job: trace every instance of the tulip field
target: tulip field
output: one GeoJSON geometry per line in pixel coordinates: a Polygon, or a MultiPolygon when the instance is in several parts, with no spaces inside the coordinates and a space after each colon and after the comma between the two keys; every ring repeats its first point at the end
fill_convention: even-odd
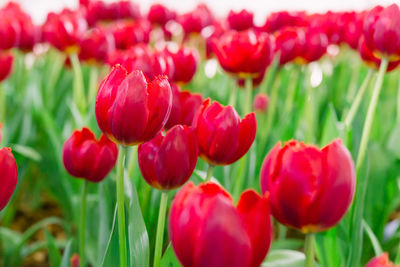
{"type": "Polygon", "coordinates": [[[360,267],[400,267],[400,66],[400,10],[397,4],[371,7],[365,10],[329,11],[321,13],[265,10],[263,23],[257,25],[251,10],[232,10],[223,16],[216,15],[207,5],[200,3],[187,12],[177,12],[172,5],[154,4],[145,9],[139,2],[119,1],[80,0],[76,8],[49,13],[40,25],[17,3],[6,1],[0,8],[0,267],[128,267],[360,267]]]}

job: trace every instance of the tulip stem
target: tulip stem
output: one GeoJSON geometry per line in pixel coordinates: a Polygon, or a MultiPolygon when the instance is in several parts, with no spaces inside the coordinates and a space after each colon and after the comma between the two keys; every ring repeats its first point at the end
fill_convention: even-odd
{"type": "Polygon", "coordinates": [[[80,258],[80,265],[81,267],[85,267],[86,265],[85,250],[85,243],[86,223],[86,207],[88,188],[88,181],[84,179],[83,185],[81,199],[81,204],[80,225],[80,242],[79,246],[80,258]]]}
{"type": "Polygon", "coordinates": [[[374,70],[370,69],[369,69],[365,78],[357,93],[357,94],[345,119],[344,120],[346,127],[350,127],[353,121],[359,107],[361,103],[361,101],[365,93],[372,76],[374,70]]]}
{"type": "Polygon", "coordinates": [[[74,102],[79,110],[81,114],[84,114],[86,110],[86,99],[84,91],[84,84],[81,67],[79,59],[77,54],[75,53],[71,53],[70,55],[70,59],[72,66],[74,74],[73,94],[73,98],[74,102]]]}
{"type": "Polygon", "coordinates": [[[356,172],[357,184],[356,194],[352,216],[353,225],[352,226],[352,241],[350,255],[348,263],[346,266],[358,266],[360,261],[362,249],[362,240],[363,236],[362,227],[362,216],[364,212],[364,202],[365,198],[368,175],[362,179],[360,178],[362,164],[365,157],[374,116],[383,82],[384,76],[388,65],[388,61],[386,58],[382,58],[379,70],[368,109],[363,129],[355,168],[356,172]]]}
{"type": "Polygon", "coordinates": [[[235,107],[237,100],[236,102],[237,96],[237,85],[235,80],[233,80],[232,86],[230,92],[228,105],[230,105],[234,107],[235,107]]]}
{"type": "Polygon", "coordinates": [[[245,80],[246,99],[245,104],[244,110],[244,114],[246,114],[251,113],[252,109],[252,82],[253,84],[252,79],[251,77],[247,77],[245,80]]]}
{"type": "Polygon", "coordinates": [[[360,145],[356,162],[356,169],[357,179],[359,174],[363,160],[364,160],[371,130],[372,125],[374,118],[375,112],[379,98],[383,82],[385,72],[386,72],[388,64],[388,60],[386,58],[382,58],[379,70],[378,75],[374,88],[370,103],[368,109],[361,138],[360,145]]]}
{"type": "Polygon", "coordinates": [[[396,117],[398,124],[400,121],[400,79],[399,81],[398,88],[397,103],[397,117],[396,117]]]}
{"type": "Polygon", "coordinates": [[[308,233],[307,235],[306,233],[305,244],[305,248],[304,248],[306,260],[305,261],[305,267],[313,267],[314,265],[314,250],[315,234],[313,233],[308,233]]]}
{"type": "Polygon", "coordinates": [[[211,180],[213,172],[213,165],[209,164],[208,165],[207,173],[206,175],[205,182],[209,182],[211,180]]]}
{"type": "Polygon", "coordinates": [[[156,239],[154,257],[154,261],[153,266],[156,267],[160,267],[161,265],[161,260],[163,243],[164,231],[166,213],[168,198],[168,193],[164,190],[161,195],[159,214],[157,228],[156,239]]]}
{"type": "Polygon", "coordinates": [[[89,83],[89,91],[88,100],[89,104],[94,102],[95,100],[98,88],[97,84],[97,80],[99,75],[99,71],[97,67],[98,66],[93,66],[90,68],[89,83]]]}
{"type": "Polygon", "coordinates": [[[126,154],[127,147],[120,145],[119,148],[119,153],[117,163],[117,199],[118,221],[119,247],[120,257],[120,267],[127,267],[127,257],[126,236],[125,219],[124,186],[124,166],[126,154]]]}
{"type": "Polygon", "coordinates": [[[294,66],[294,69],[291,76],[291,79],[288,86],[286,98],[284,106],[284,112],[281,114],[288,115],[292,111],[295,95],[298,82],[300,75],[300,69],[298,66],[294,66]]]}

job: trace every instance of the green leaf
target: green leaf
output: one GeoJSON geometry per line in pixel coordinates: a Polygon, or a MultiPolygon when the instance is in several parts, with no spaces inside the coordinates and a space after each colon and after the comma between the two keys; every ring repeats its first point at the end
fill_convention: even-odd
{"type": "Polygon", "coordinates": [[[389,138],[387,145],[387,149],[391,152],[398,158],[400,159],[400,141],[399,143],[400,135],[400,123],[397,123],[391,132],[389,138]]]}
{"type": "Polygon", "coordinates": [[[164,267],[180,267],[182,266],[176,256],[174,252],[171,244],[169,244],[162,258],[161,262],[161,266],[164,267]]]}
{"type": "Polygon", "coordinates": [[[149,259],[150,255],[149,246],[149,240],[148,235],[144,221],[139,203],[138,195],[135,184],[132,180],[128,178],[127,172],[125,172],[125,188],[127,188],[127,184],[131,190],[127,190],[129,199],[129,207],[128,214],[129,218],[128,225],[129,251],[130,249],[130,266],[149,266],[149,259]]]}
{"type": "MultiPolygon", "coordinates": [[[[267,257],[263,264],[262,263],[262,267],[304,267],[305,265],[305,257],[304,253],[292,250],[286,250],[282,249],[284,250],[273,250],[269,252],[267,257]]],[[[316,266],[318,265],[313,265],[316,266]]]]}
{"type": "Polygon", "coordinates": [[[368,224],[364,219],[362,222],[363,228],[365,231],[365,232],[369,238],[373,247],[374,251],[376,256],[381,255],[383,252],[382,248],[377,238],[368,224]]]}
{"type": "Polygon", "coordinates": [[[271,250],[288,249],[299,249],[303,247],[304,241],[299,239],[289,238],[285,239],[280,239],[276,240],[272,243],[271,250]]]}
{"type": "Polygon", "coordinates": [[[336,227],[324,232],[316,234],[316,251],[318,258],[321,262],[322,266],[331,267],[341,266],[341,260],[342,258],[340,252],[340,248],[337,241],[337,231],[336,227]]]}
{"type": "Polygon", "coordinates": [[[102,262],[101,266],[103,267],[114,266],[119,266],[120,262],[119,257],[119,246],[118,239],[117,218],[117,204],[115,207],[114,213],[114,217],[112,227],[107,245],[106,251],[105,251],[102,262]]]}
{"type": "Polygon", "coordinates": [[[322,134],[320,142],[320,146],[324,146],[330,143],[333,139],[337,138],[341,138],[342,139],[344,144],[346,144],[346,139],[347,139],[345,127],[343,123],[338,121],[337,115],[335,110],[332,104],[330,102],[328,109],[323,126],[322,130],[322,134]]]}
{"type": "Polygon", "coordinates": [[[61,262],[61,255],[56,243],[53,237],[47,230],[48,229],[44,229],[47,245],[48,250],[49,262],[51,267],[59,267],[61,262]]]}
{"type": "Polygon", "coordinates": [[[60,266],[61,267],[69,267],[70,265],[70,260],[72,253],[72,249],[71,249],[73,241],[73,238],[71,238],[68,242],[64,251],[60,266]]]}

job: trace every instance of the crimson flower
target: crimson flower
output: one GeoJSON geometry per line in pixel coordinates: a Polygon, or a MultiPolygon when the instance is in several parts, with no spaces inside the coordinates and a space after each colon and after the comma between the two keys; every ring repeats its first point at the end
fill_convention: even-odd
{"type": "Polygon", "coordinates": [[[193,172],[197,162],[198,156],[198,146],[196,134],[192,128],[180,125],[176,125],[167,132],[165,136],[160,133],[150,141],[139,146],[138,151],[138,160],[140,169],[143,177],[149,185],[161,190],[170,190],[178,187],[184,184],[189,179],[193,172]]]}
{"type": "Polygon", "coordinates": [[[224,266],[237,267],[257,267],[261,265],[269,249],[271,241],[271,226],[268,195],[261,196],[253,190],[248,190],[242,193],[236,207],[233,204],[231,196],[220,186],[211,182],[206,183],[196,186],[190,181],[177,194],[171,206],[169,222],[169,232],[173,248],[179,260],[184,267],[193,267],[197,266],[218,267],[224,266]]]}
{"type": "Polygon", "coordinates": [[[106,30],[102,28],[94,28],[88,32],[80,43],[80,47],[79,58],[82,60],[91,62],[92,61],[102,63],[106,61],[109,54],[115,50],[115,42],[113,37],[111,33],[106,30]]]}
{"type": "Polygon", "coordinates": [[[268,34],[254,31],[253,30],[240,31],[242,32],[228,31],[219,38],[214,38],[214,52],[222,68],[229,73],[231,73],[241,78],[261,76],[265,71],[267,67],[271,62],[273,57],[273,45],[271,39],[268,34]]]}
{"type": "Polygon", "coordinates": [[[268,106],[269,102],[269,98],[267,94],[263,93],[258,93],[255,97],[253,102],[254,110],[255,112],[264,113],[267,111],[268,106]]]}
{"type": "Polygon", "coordinates": [[[227,20],[230,28],[234,30],[241,31],[249,29],[253,27],[253,20],[254,14],[244,9],[239,12],[236,12],[232,10],[228,13],[227,20]]]}
{"type": "Polygon", "coordinates": [[[99,127],[107,137],[117,143],[125,145],[137,145],[151,140],[164,126],[169,116],[172,103],[172,95],[170,85],[165,76],[158,76],[153,80],[148,82],[144,74],[140,71],[135,71],[128,73],[126,69],[120,65],[116,65],[100,85],[96,100],[95,109],[96,117],[99,127]]]}
{"type": "Polygon", "coordinates": [[[176,18],[176,13],[165,6],[161,4],[154,4],[150,7],[147,18],[153,24],[157,24],[161,26],[165,26],[165,25],[168,21],[173,20],[176,18]]]}
{"type": "Polygon", "coordinates": [[[115,40],[116,48],[124,50],[128,49],[133,46],[142,43],[148,43],[150,39],[151,25],[147,20],[140,20],[136,21],[122,21],[112,24],[111,31],[115,40]]]}
{"type": "Polygon", "coordinates": [[[217,102],[210,103],[210,99],[206,99],[203,103],[195,117],[193,123],[198,138],[200,155],[204,160],[213,165],[226,165],[231,164],[241,158],[250,148],[255,138],[257,125],[255,114],[254,112],[246,115],[242,120],[232,106],[223,106],[217,102]]]}
{"type": "Polygon", "coordinates": [[[69,174],[75,177],[85,179],[91,182],[99,182],[103,180],[112,169],[116,162],[118,154],[118,149],[116,145],[105,136],[103,134],[98,141],[90,129],[85,127],[80,130],[75,130],[69,138],[65,141],[63,148],[63,159],[64,165],[69,174]]]}
{"type": "Polygon", "coordinates": [[[293,140],[286,143],[282,147],[280,142],[269,152],[263,164],[261,172],[261,186],[262,192],[269,192],[272,214],[282,224],[296,228],[305,233],[324,231],[336,225],[344,215],[353,200],[356,179],[353,160],[350,153],[338,138],[322,149],[293,140]]]}
{"type": "Polygon", "coordinates": [[[203,98],[201,94],[196,93],[192,93],[188,91],[181,91],[179,87],[175,84],[171,84],[171,86],[173,97],[173,102],[170,115],[168,120],[164,128],[169,129],[178,124],[189,126],[192,125],[193,120],[196,113],[203,102],[203,98]]]}
{"type": "Polygon", "coordinates": [[[0,211],[6,206],[15,190],[17,184],[18,176],[18,171],[16,162],[10,148],[2,148],[0,151],[0,211]]]}
{"type": "Polygon", "coordinates": [[[395,267],[398,265],[394,265],[394,263],[389,260],[388,253],[384,253],[371,259],[365,266],[366,267],[395,267]]]}
{"type": "Polygon", "coordinates": [[[13,55],[9,52],[1,52],[0,50],[0,82],[4,80],[11,74],[13,65],[13,55]]]}
{"type": "MultiPolygon", "coordinates": [[[[381,63],[381,59],[375,56],[373,52],[369,49],[363,37],[360,40],[358,51],[359,51],[360,56],[365,63],[369,66],[375,69],[379,69],[381,63]]],[[[400,59],[392,61],[394,60],[389,61],[388,66],[386,70],[386,72],[390,72],[398,67],[400,63],[400,59]]]]}
{"type": "Polygon", "coordinates": [[[198,51],[187,47],[181,46],[176,52],[172,51],[167,48],[165,49],[164,53],[168,55],[172,58],[174,66],[174,73],[172,77],[172,81],[178,83],[187,83],[191,81],[196,72],[199,60],[199,56],[198,51]]]}
{"type": "Polygon", "coordinates": [[[194,33],[201,33],[202,29],[210,25],[214,22],[215,19],[213,14],[209,8],[204,4],[198,4],[195,9],[191,11],[181,15],[177,18],[178,21],[181,25],[185,33],[186,38],[189,34],[194,33]]]}

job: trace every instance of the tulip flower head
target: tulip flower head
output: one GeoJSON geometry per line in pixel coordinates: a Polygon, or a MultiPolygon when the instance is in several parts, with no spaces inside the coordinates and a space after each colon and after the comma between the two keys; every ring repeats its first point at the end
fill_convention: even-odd
{"type": "Polygon", "coordinates": [[[156,24],[160,26],[165,26],[168,21],[173,20],[176,18],[176,13],[165,6],[161,4],[153,4],[150,8],[148,14],[148,19],[152,24],[156,24]]]}
{"type": "Polygon", "coordinates": [[[53,13],[49,13],[49,14],[43,28],[44,39],[56,48],[67,53],[75,53],[79,51],[79,44],[83,37],[87,29],[87,23],[85,19],[80,11],[73,11],[66,9],[57,14],[53,13]]]}
{"type": "Polygon", "coordinates": [[[253,27],[253,20],[254,14],[244,9],[242,11],[236,12],[232,10],[228,13],[227,20],[230,28],[234,30],[241,31],[249,29],[253,27]]]}
{"type": "MultiPolygon", "coordinates": [[[[374,54],[369,48],[366,44],[366,43],[363,37],[360,40],[358,49],[360,56],[365,63],[369,66],[377,70],[379,69],[382,60],[374,55],[374,54]]],[[[389,72],[397,68],[400,64],[400,58],[397,60],[392,60],[388,62],[388,66],[385,72],[389,72]]]]}
{"type": "Polygon", "coordinates": [[[13,59],[14,59],[13,55],[9,52],[1,52],[0,50],[0,82],[2,82],[4,80],[11,74],[13,65],[13,59]]]}
{"type": "Polygon", "coordinates": [[[254,101],[254,103],[253,104],[255,112],[264,113],[267,111],[268,106],[269,102],[269,98],[267,94],[263,93],[259,93],[255,96],[254,101]]]}
{"type": "Polygon", "coordinates": [[[115,41],[111,33],[102,28],[95,28],[88,32],[80,43],[80,47],[79,58],[88,62],[95,62],[104,63],[107,59],[108,55],[115,50],[115,41]]]}
{"type": "Polygon", "coordinates": [[[169,222],[169,232],[173,248],[183,267],[203,266],[212,267],[228,266],[233,267],[257,267],[261,265],[269,249],[271,241],[271,227],[268,194],[261,196],[253,190],[243,192],[236,207],[233,205],[231,196],[220,186],[211,182],[206,183],[196,186],[190,181],[177,194],[171,206],[169,222]]]}
{"type": "Polygon", "coordinates": [[[169,129],[176,125],[180,124],[182,125],[191,126],[195,115],[197,112],[203,101],[202,95],[197,93],[192,93],[188,91],[181,91],[179,87],[175,84],[171,84],[171,86],[173,97],[173,102],[170,115],[168,120],[164,128],[169,129]]]}
{"type": "Polygon", "coordinates": [[[184,184],[189,179],[193,172],[197,162],[198,156],[198,147],[197,138],[193,129],[190,127],[180,125],[176,125],[167,132],[165,136],[160,133],[150,141],[139,146],[138,151],[138,160],[140,169],[143,176],[147,183],[153,187],[162,190],[170,190],[178,187],[184,184]]]}
{"type": "Polygon", "coordinates": [[[172,100],[172,96],[170,84],[165,76],[156,76],[153,81],[148,82],[144,74],[140,71],[135,71],[128,73],[126,69],[120,65],[116,65],[100,85],[96,100],[95,109],[96,117],[99,127],[108,138],[119,144],[128,145],[139,145],[152,139],[164,126],[168,119],[171,110],[172,100]]]}
{"type": "Polygon", "coordinates": [[[214,22],[215,19],[213,14],[209,8],[204,4],[198,4],[195,9],[191,11],[181,15],[177,18],[177,20],[181,25],[185,33],[185,38],[186,38],[191,34],[193,33],[198,34],[202,31],[202,29],[210,25],[214,22]]]}
{"type": "Polygon", "coordinates": [[[17,184],[18,176],[18,171],[16,162],[10,148],[2,148],[0,151],[0,211],[6,206],[15,190],[17,184]]]}
{"type": "Polygon", "coordinates": [[[63,148],[63,159],[64,165],[69,174],[75,177],[85,179],[91,182],[99,182],[103,180],[115,165],[118,154],[118,149],[116,145],[105,136],[103,134],[98,141],[90,129],[84,127],[82,130],[76,130],[66,141],[63,148]]]}
{"type": "Polygon", "coordinates": [[[164,53],[172,58],[174,66],[174,73],[172,77],[172,81],[176,83],[180,83],[185,84],[191,81],[196,72],[198,63],[200,59],[199,55],[197,50],[182,46],[176,52],[168,49],[164,49],[164,53]]]}
{"type": "Polygon", "coordinates": [[[240,31],[242,32],[228,31],[219,38],[215,38],[213,48],[216,56],[221,66],[225,71],[234,75],[240,78],[245,78],[250,77],[255,78],[261,76],[272,61],[273,55],[273,44],[268,34],[254,31],[252,30],[240,31]]]}
{"type": "Polygon", "coordinates": [[[390,261],[389,256],[388,258],[388,253],[384,253],[371,259],[365,266],[366,267],[398,267],[398,265],[394,265],[394,263],[390,261]]]}
{"type": "Polygon", "coordinates": [[[261,172],[261,186],[262,192],[270,192],[270,197],[272,214],[280,223],[300,230],[305,233],[323,231],[336,225],[344,215],[353,200],[356,179],[353,161],[349,152],[339,139],[334,141],[322,149],[293,140],[288,142],[282,147],[280,142],[270,151],[264,161],[261,172]]]}
{"type": "Polygon", "coordinates": [[[240,159],[250,148],[255,138],[257,125],[254,112],[246,115],[242,120],[232,106],[223,106],[217,102],[210,103],[210,99],[206,99],[203,103],[195,117],[192,125],[195,127],[199,145],[200,156],[207,162],[212,165],[226,165],[231,164],[240,159]]]}
{"type": "Polygon", "coordinates": [[[365,18],[363,31],[367,47],[373,52],[376,57],[381,58],[385,56],[394,60],[398,60],[400,57],[400,26],[400,12],[399,7],[395,4],[393,4],[388,7],[377,6],[367,13],[365,18]]]}

